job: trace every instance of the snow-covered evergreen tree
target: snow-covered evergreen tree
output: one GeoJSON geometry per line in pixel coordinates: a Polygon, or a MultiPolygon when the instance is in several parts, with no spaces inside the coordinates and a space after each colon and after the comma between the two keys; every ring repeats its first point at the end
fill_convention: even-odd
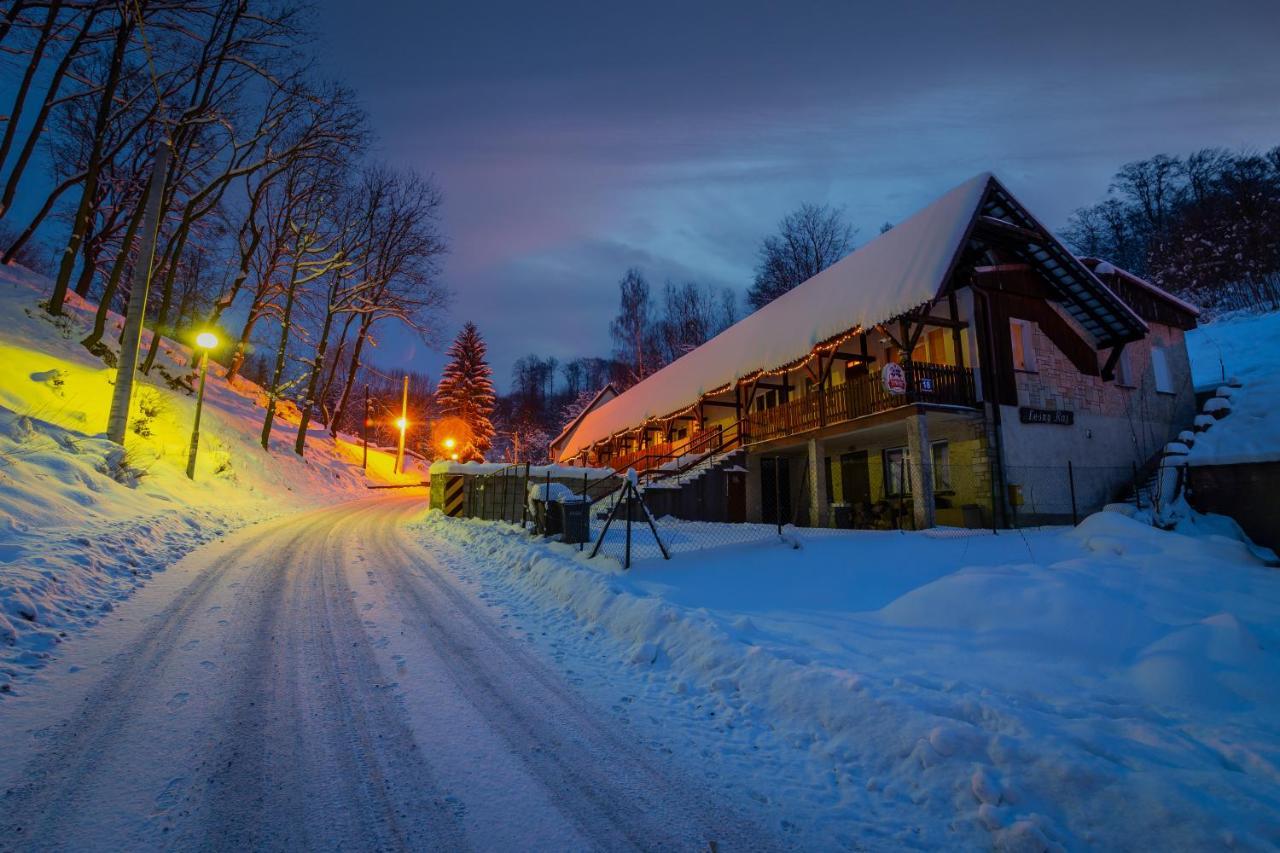
{"type": "Polygon", "coordinates": [[[467,322],[447,352],[450,360],[444,369],[436,391],[436,404],[441,415],[457,417],[465,422],[471,430],[471,445],[462,456],[466,459],[480,459],[490,449],[494,433],[490,418],[494,409],[495,395],[492,379],[492,371],[485,358],[487,349],[474,323],[467,322]]]}

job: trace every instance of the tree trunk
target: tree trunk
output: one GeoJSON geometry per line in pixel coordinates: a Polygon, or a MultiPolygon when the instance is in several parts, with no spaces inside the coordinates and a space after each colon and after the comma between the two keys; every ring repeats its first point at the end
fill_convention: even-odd
{"type": "Polygon", "coordinates": [[[235,350],[232,356],[226,375],[226,380],[229,384],[238,376],[243,364],[252,329],[260,315],[255,310],[251,310],[244,324],[235,350]]]}
{"type": "Polygon", "coordinates": [[[54,289],[48,304],[48,313],[56,316],[62,314],[62,306],[70,281],[72,270],[86,230],[92,205],[96,202],[98,176],[102,165],[101,161],[107,126],[120,76],[131,29],[127,18],[122,16],[108,75],[95,121],[94,136],[81,197],[73,222],[72,231],[62,257],[54,289]]]}
{"type": "Polygon", "coordinates": [[[333,317],[333,313],[330,309],[326,314],[316,351],[315,358],[308,380],[307,390],[300,409],[300,419],[295,444],[295,453],[300,456],[304,456],[306,433],[314,403],[314,399],[327,348],[328,338],[331,331],[333,317]]]}
{"type": "Polygon", "coordinates": [[[344,353],[350,326],[356,315],[352,313],[348,313],[345,319],[333,360],[329,368],[327,376],[317,398],[321,412],[321,416],[327,426],[332,427],[332,418],[327,403],[336,377],[338,366],[344,353]]]}
{"type": "Polygon", "coordinates": [[[0,259],[0,263],[9,264],[30,239],[54,206],[61,194],[80,181],[81,177],[77,176],[66,180],[56,187],[50,192],[41,208],[37,212],[27,226],[5,251],[4,255],[0,259]]]}
{"type": "Polygon", "coordinates": [[[27,134],[27,138],[7,178],[0,201],[0,219],[8,212],[12,204],[20,180],[42,134],[45,124],[54,105],[62,82],[84,40],[91,30],[93,22],[103,6],[96,5],[87,12],[85,21],[68,47],[50,79],[42,106],[27,134]]]}
{"type": "Polygon", "coordinates": [[[145,201],[140,199],[127,228],[126,233],[96,310],[93,332],[81,342],[88,350],[94,351],[104,335],[108,314],[129,256],[134,238],[145,211],[145,201]]]}
{"type": "MultiPolygon", "coordinates": [[[[4,133],[0,140],[0,164],[4,163],[12,146],[29,91],[42,59],[50,38],[53,27],[61,7],[61,0],[54,0],[50,3],[47,16],[13,101],[13,105],[8,116],[4,133]]],[[[0,206],[0,217],[5,209],[0,206]]]]}
{"type": "Polygon", "coordinates": [[[98,235],[94,235],[85,241],[82,253],[82,266],[74,291],[83,298],[88,296],[96,269],[97,256],[100,250],[100,245],[98,235]]]}
{"type": "Polygon", "coordinates": [[[14,22],[22,10],[28,5],[26,0],[15,0],[2,21],[0,21],[0,41],[2,41],[9,33],[14,22]]]}
{"type": "Polygon", "coordinates": [[[168,260],[163,289],[161,305],[158,313],[148,354],[142,369],[143,375],[148,375],[156,359],[163,336],[163,332],[172,302],[173,290],[181,253],[185,247],[186,238],[189,232],[189,223],[184,222],[175,238],[175,242],[168,260]]]}
{"type": "Polygon", "coordinates": [[[281,324],[280,344],[276,356],[276,361],[272,377],[267,390],[267,404],[261,436],[261,447],[269,452],[269,439],[275,415],[277,392],[284,373],[294,299],[298,285],[297,281],[299,264],[304,251],[302,247],[297,246],[281,324]]]}
{"type": "Polygon", "coordinates": [[[336,407],[330,428],[330,436],[336,436],[337,426],[343,416],[360,364],[360,357],[365,339],[372,322],[372,314],[365,314],[362,318],[349,367],[348,373],[345,380],[342,394],[336,407]]]}

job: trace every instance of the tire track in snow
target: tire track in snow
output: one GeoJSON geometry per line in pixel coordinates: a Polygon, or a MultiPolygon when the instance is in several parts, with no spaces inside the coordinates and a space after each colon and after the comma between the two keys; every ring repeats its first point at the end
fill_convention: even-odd
{"type": "Polygon", "coordinates": [[[549,793],[557,808],[573,821],[581,833],[603,849],[705,849],[713,842],[721,849],[771,849],[776,846],[759,827],[752,826],[659,763],[646,747],[627,740],[613,722],[590,709],[557,674],[493,622],[492,617],[450,582],[448,571],[425,549],[406,539],[402,523],[422,509],[411,505],[397,517],[383,511],[381,524],[395,528],[372,538],[379,552],[374,564],[400,567],[417,566],[419,571],[391,573],[394,595],[399,598],[407,615],[419,618],[421,629],[461,691],[549,793]]]}

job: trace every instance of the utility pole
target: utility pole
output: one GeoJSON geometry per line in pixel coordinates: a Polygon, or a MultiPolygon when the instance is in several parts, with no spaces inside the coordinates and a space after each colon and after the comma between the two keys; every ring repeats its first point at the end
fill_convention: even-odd
{"type": "Polygon", "coordinates": [[[407,421],[407,401],[409,378],[406,373],[403,381],[402,404],[402,409],[399,424],[400,430],[396,466],[396,473],[404,473],[404,461],[407,421]]]}
{"type": "Polygon", "coordinates": [[[368,447],[368,441],[370,422],[370,403],[368,385],[366,384],[364,390],[364,410],[363,433],[363,446],[362,469],[367,471],[368,447]]]}
{"type": "Polygon", "coordinates": [[[138,257],[133,273],[133,279],[122,338],[116,380],[113,392],[107,432],[110,440],[123,446],[128,424],[132,390],[150,283],[165,180],[170,152],[170,140],[162,139],[158,146],[149,185],[138,257]]]}

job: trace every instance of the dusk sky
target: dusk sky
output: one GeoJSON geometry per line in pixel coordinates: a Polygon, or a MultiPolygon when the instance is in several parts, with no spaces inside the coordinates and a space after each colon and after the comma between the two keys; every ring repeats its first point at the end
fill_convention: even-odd
{"type": "MultiPolygon", "coordinates": [[[[638,266],[657,288],[668,278],[747,289],[758,244],[784,214],[805,200],[845,206],[860,244],[974,173],[992,169],[1051,227],[1060,227],[1074,208],[1099,200],[1119,164],[1163,152],[1179,154],[1207,146],[1270,148],[1280,142],[1280,4],[1273,2],[1203,3],[1176,10],[1167,2],[1040,3],[694,3],[602,4],[353,2],[325,0],[320,11],[326,63],[359,91],[381,140],[381,157],[434,174],[446,195],[443,224],[452,246],[444,277],[456,296],[442,336],[449,340],[464,320],[475,320],[488,341],[499,386],[506,388],[513,360],[528,351],[565,358],[609,353],[608,324],[617,306],[617,281],[628,266],[638,266]]],[[[441,358],[410,337],[387,331],[375,361],[438,373],[441,358]]]]}

